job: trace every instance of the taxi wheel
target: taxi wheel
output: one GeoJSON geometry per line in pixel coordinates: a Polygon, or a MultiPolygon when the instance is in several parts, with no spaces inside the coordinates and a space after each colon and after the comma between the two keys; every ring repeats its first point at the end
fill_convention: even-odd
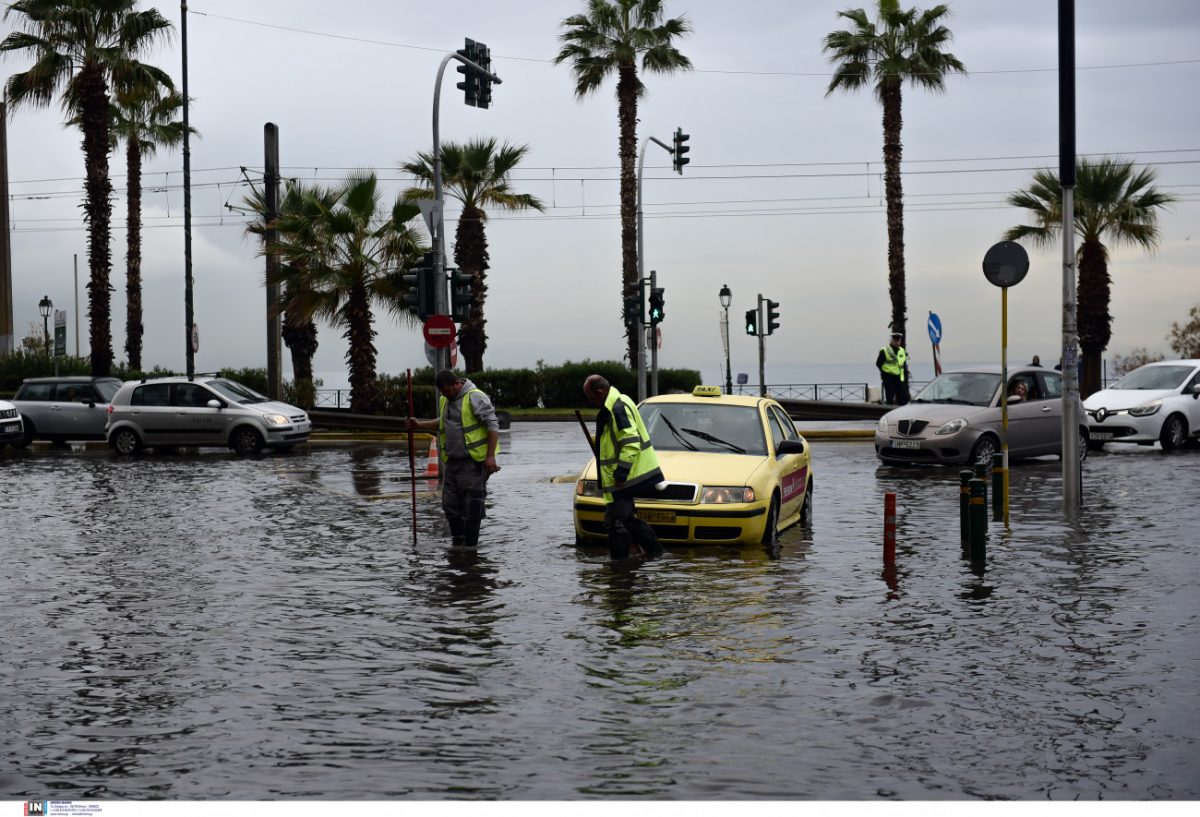
{"type": "Polygon", "coordinates": [[[780,510],[780,504],[778,495],[773,495],[762,537],[761,543],[769,547],[775,547],[778,543],[779,535],[778,526],[780,510]]]}
{"type": "Polygon", "coordinates": [[[1187,421],[1179,414],[1171,414],[1163,424],[1160,434],[1160,444],[1164,450],[1175,450],[1182,448],[1188,437],[1187,421]]]}
{"type": "Polygon", "coordinates": [[[138,453],[142,446],[142,442],[136,433],[130,429],[123,428],[115,431],[110,439],[110,445],[117,454],[125,456],[132,455],[138,453]]]}
{"type": "Polygon", "coordinates": [[[257,432],[248,427],[242,427],[234,431],[230,441],[230,446],[236,454],[243,455],[255,454],[260,450],[263,444],[262,439],[257,432]]]}
{"type": "Polygon", "coordinates": [[[812,487],[811,483],[807,486],[802,507],[800,513],[800,524],[805,527],[811,526],[813,519],[812,487]]]}

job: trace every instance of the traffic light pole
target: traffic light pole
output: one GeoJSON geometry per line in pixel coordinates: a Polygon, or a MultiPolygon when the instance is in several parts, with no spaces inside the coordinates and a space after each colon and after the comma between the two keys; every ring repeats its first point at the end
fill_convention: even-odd
{"type": "MultiPolygon", "coordinates": [[[[445,257],[445,242],[444,203],[442,185],[440,146],[440,96],[442,81],[446,66],[452,60],[458,60],[490,78],[495,84],[501,84],[500,78],[458,53],[449,53],[442,59],[436,76],[432,114],[434,212],[430,215],[435,234],[431,236],[434,259],[434,299],[435,315],[450,315],[445,257]]],[[[435,371],[450,369],[450,347],[435,349],[435,371]]]]}
{"type": "Polygon", "coordinates": [[[759,370],[760,396],[767,397],[767,391],[765,383],[765,343],[766,327],[764,322],[763,307],[764,299],[760,292],[757,296],[757,323],[756,323],[759,352],[759,370]]]}
{"type": "MultiPolygon", "coordinates": [[[[646,149],[649,143],[653,142],[674,155],[672,148],[654,137],[647,137],[643,142],[640,152],[637,173],[637,269],[639,290],[645,283],[644,266],[643,191],[643,174],[646,149]]],[[[638,399],[639,403],[646,398],[645,331],[645,321],[644,310],[639,309],[639,313],[636,326],[637,350],[637,369],[638,399]]],[[[651,343],[655,347],[652,355],[656,367],[657,357],[657,343],[651,343]]],[[[652,387],[656,393],[657,373],[655,369],[653,376],[654,385],[652,387]]]]}
{"type": "MultiPolygon", "coordinates": [[[[649,336],[649,343],[651,352],[650,359],[650,395],[654,396],[658,395],[658,347],[657,340],[658,326],[652,319],[649,336]]],[[[652,294],[657,286],[656,275],[656,270],[650,271],[650,283],[652,294]]]]}

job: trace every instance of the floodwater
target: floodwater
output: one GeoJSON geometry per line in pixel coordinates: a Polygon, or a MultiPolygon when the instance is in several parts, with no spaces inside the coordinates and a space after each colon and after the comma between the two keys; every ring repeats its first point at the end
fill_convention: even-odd
{"type": "Polygon", "coordinates": [[[1052,458],[1013,466],[1011,529],[990,522],[986,568],[963,561],[959,538],[957,470],[879,468],[869,442],[814,442],[815,518],[812,530],[791,529],[777,555],[756,547],[682,549],[626,572],[609,567],[604,549],[576,549],[570,519],[573,485],[552,478],[576,473],[588,454],[575,424],[516,424],[506,436],[478,555],[450,552],[436,494],[419,492],[414,544],[407,455],[382,445],[311,446],[288,455],[241,459],[222,451],[120,459],[100,450],[0,453],[1,596],[0,621],[0,798],[41,799],[922,799],[1128,800],[1200,798],[1200,635],[1195,588],[1200,584],[1200,452],[1111,447],[1084,465],[1084,510],[1074,524],[1061,513],[1061,465],[1052,458]],[[898,571],[890,584],[882,574],[883,493],[898,494],[898,571]]]}

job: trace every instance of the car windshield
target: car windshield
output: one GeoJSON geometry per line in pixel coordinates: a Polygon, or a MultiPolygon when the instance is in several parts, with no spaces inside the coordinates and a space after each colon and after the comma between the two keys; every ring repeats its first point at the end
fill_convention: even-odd
{"type": "Polygon", "coordinates": [[[1161,390],[1178,388],[1186,378],[1192,374],[1194,368],[1190,366],[1146,366],[1133,371],[1109,387],[1118,390],[1161,390]]]}
{"type": "Polygon", "coordinates": [[[661,451],[689,451],[766,456],[766,444],[760,417],[756,406],[743,406],[691,403],[647,403],[640,408],[654,448],[661,451]]]}
{"type": "Polygon", "coordinates": [[[976,372],[958,372],[939,375],[917,394],[912,402],[925,403],[963,404],[987,407],[991,404],[1000,385],[1001,378],[999,374],[976,372]]]}
{"type": "Polygon", "coordinates": [[[116,393],[122,385],[118,382],[108,381],[96,381],[94,384],[95,388],[99,393],[103,402],[111,402],[116,393]]]}
{"type": "Polygon", "coordinates": [[[266,402],[268,398],[235,381],[223,379],[216,379],[207,382],[206,385],[232,401],[241,404],[248,404],[266,402]]]}

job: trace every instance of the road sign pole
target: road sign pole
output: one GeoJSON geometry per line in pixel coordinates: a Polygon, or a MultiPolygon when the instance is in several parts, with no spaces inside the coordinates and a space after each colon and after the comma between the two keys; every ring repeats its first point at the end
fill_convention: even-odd
{"type": "Polygon", "coordinates": [[[757,296],[757,313],[756,328],[758,344],[759,368],[760,396],[767,396],[767,391],[765,383],[765,332],[763,306],[764,298],[760,292],[757,296]]]}

